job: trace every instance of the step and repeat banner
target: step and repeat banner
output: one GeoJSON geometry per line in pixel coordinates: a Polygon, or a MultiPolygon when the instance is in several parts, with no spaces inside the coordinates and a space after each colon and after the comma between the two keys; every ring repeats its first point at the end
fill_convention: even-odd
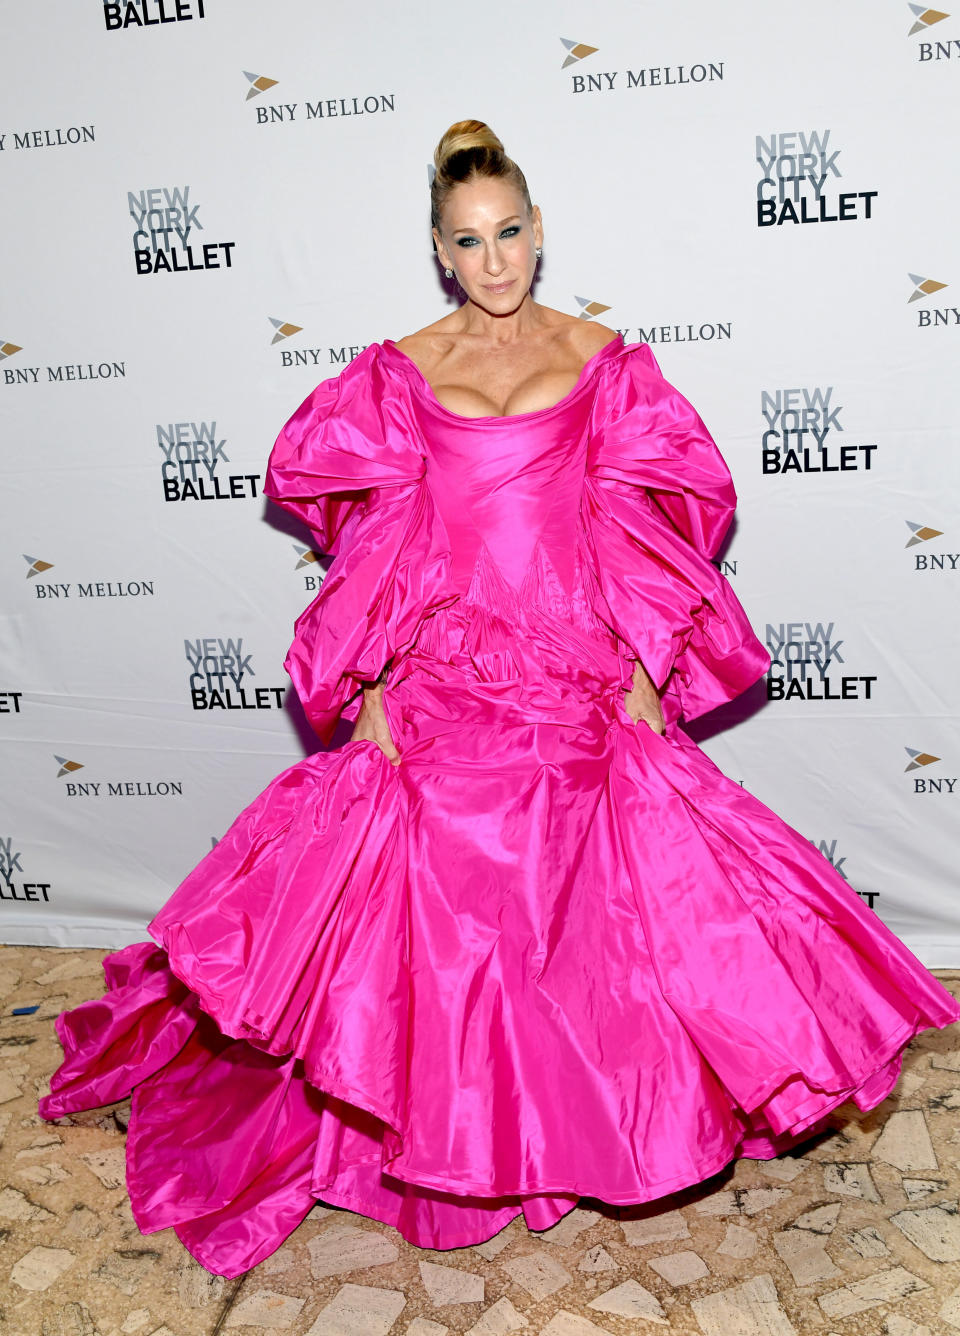
{"type": "Polygon", "coordinates": [[[812,0],[803,10],[717,6],[711,0],[491,3],[475,11],[373,0],[363,7],[255,0],[60,0],[10,10],[4,32],[9,59],[0,100],[0,176],[5,204],[0,340],[2,633],[0,637],[0,941],[113,947],[144,938],[145,923],[246,804],[279,772],[315,746],[282,668],[295,617],[318,591],[330,559],[261,495],[266,459],[279,429],[316,383],[340,372],[368,343],[409,333],[455,307],[429,240],[428,164],[443,129],[465,116],[487,120],[525,171],[546,225],[536,300],[651,343],[664,372],[705,417],[735,475],[741,509],[720,561],[772,656],[770,677],[732,706],[690,727],[715,761],[815,843],[870,906],[931,966],[960,966],[960,730],[957,723],[960,395],[960,188],[954,162],[960,79],[960,15],[891,0],[812,0]]]}

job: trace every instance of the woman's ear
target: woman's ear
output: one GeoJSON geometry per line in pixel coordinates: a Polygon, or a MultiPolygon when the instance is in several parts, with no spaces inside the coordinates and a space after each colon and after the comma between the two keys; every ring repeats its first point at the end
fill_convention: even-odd
{"type": "Polygon", "coordinates": [[[433,227],[432,234],[437,254],[441,264],[448,268],[453,268],[446,250],[437,228],[433,227]]]}
{"type": "Polygon", "coordinates": [[[534,205],[532,209],[531,214],[535,244],[538,248],[543,245],[543,228],[541,211],[539,205],[534,205]]]}

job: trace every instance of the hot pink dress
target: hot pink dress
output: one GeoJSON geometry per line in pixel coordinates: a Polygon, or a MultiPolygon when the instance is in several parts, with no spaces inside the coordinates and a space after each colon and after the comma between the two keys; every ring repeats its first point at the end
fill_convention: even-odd
{"type": "Polygon", "coordinates": [[[400,766],[369,741],[351,741],[286,769],[239,817],[148,926],[152,939],[106,957],[107,994],[58,1018],[65,1059],[40,1106],[44,1118],[133,1096],[127,1180],[136,1221],[145,1234],[169,1225],[208,1270],[234,1277],[273,1252],[319,1198],[394,1225],[414,1244],[441,1249],[480,1243],[521,1211],[532,1229],[548,1228],[582,1196],[636,1204],[704,1180],[736,1156],[771,1157],[810,1131],[846,1098],[872,1109],[896,1084],[904,1045],[921,1030],[958,1020],[959,1005],[806,840],[714,766],[678,725],[741,693],[764,673],[769,660],[728,584],[711,563],[736,504],[729,472],[695,410],[661,375],[649,347],[612,341],[587,362],[575,387],[554,407],[504,418],[465,419],[440,405],[414,363],[390,341],[370,346],[339,376],[317,387],[283,429],[271,456],[267,493],[306,522],[333,561],[316,601],[299,619],[287,667],[322,741],[360,709],[359,686],[392,661],[383,699],[400,766]],[[632,721],[622,704],[637,655],[664,692],[665,736],[632,721]]]}

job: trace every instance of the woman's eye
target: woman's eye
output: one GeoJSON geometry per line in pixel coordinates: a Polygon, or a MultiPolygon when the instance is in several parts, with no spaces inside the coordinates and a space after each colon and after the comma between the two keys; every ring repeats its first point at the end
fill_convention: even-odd
{"type": "MultiPolygon", "coordinates": [[[[519,225],[513,225],[502,230],[499,234],[499,239],[508,239],[518,234],[521,229],[519,225]]],[[[462,237],[457,239],[456,243],[459,247],[464,248],[472,247],[479,244],[479,239],[475,237],[462,237]]]]}

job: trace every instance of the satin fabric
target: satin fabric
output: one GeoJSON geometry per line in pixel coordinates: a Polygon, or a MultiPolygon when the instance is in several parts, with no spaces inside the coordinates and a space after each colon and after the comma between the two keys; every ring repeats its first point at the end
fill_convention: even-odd
{"type": "Polygon", "coordinates": [[[235,1277],[274,1251],[318,1198],[394,1225],[413,1243],[436,1249],[481,1243],[521,1211],[531,1229],[546,1229],[586,1194],[614,1204],[646,1202],[710,1176],[735,1156],[771,1157],[810,1133],[846,1098],[872,1109],[896,1084],[903,1048],[918,1031],[960,1019],[959,1005],[808,842],[712,764],[679,725],[732,698],[762,676],[769,662],[730,586],[711,563],[736,504],[729,473],[697,413],[661,375],[649,347],[612,341],[587,363],[574,389],[552,408],[505,418],[465,419],[440,405],[414,363],[390,342],[371,346],[338,377],[319,386],[290,419],[271,454],[266,493],[304,520],[334,559],[316,600],[299,619],[287,666],[320,738],[360,711],[359,685],[390,663],[383,703],[402,761],[394,768],[373,742],[355,740],[289,767],[252,803],[148,925],[151,938],[105,958],[107,994],[58,1018],[65,1058],[39,1108],[47,1119],[133,1094],[127,1178],[135,1218],[143,1233],[170,1226],[208,1270],[235,1277]],[[664,694],[665,735],[632,721],[622,702],[638,655],[664,694]]]}

